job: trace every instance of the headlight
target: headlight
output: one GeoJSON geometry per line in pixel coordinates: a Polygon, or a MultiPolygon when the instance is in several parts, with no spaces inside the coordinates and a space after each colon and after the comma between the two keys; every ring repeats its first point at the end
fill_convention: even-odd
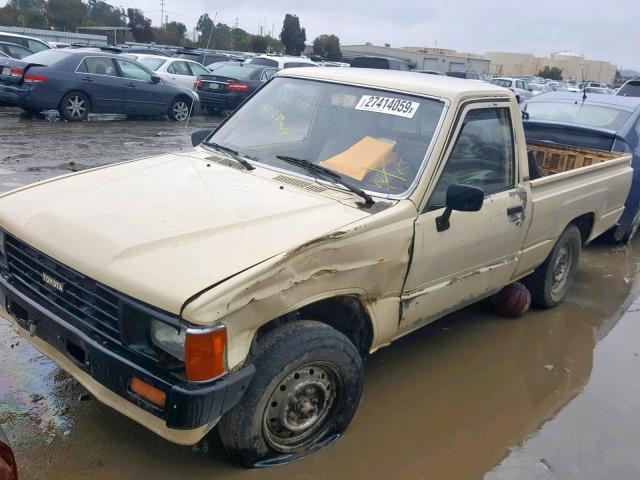
{"type": "Polygon", "coordinates": [[[184,353],[186,334],[185,329],[167,324],[151,318],[151,340],[154,345],[165,352],[180,360],[184,360],[184,353]]]}

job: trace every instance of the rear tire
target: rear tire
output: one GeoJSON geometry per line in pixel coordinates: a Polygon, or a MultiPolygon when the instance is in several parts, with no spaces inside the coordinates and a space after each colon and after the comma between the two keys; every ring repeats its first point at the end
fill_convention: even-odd
{"type": "Polygon", "coordinates": [[[623,244],[627,244],[631,242],[635,236],[637,232],[640,227],[640,211],[639,209],[629,227],[623,236],[618,243],[623,244]]]}
{"type": "Polygon", "coordinates": [[[90,100],[88,96],[81,92],[68,92],[63,98],[60,103],[59,111],[61,118],[70,122],[77,122],[86,120],[90,112],[90,100]]]}
{"type": "Polygon", "coordinates": [[[530,275],[522,281],[530,291],[533,305],[542,308],[553,308],[562,302],[566,296],[568,290],[578,266],[581,250],[582,240],[580,232],[575,225],[570,224],[560,236],[546,260],[530,275]]]}
{"type": "Polygon", "coordinates": [[[258,350],[254,357],[249,359],[256,367],[255,376],[240,402],[223,416],[219,424],[219,432],[222,443],[234,462],[246,468],[251,468],[258,462],[282,455],[302,456],[317,447],[337,433],[342,433],[348,426],[358,406],[362,388],[363,367],[361,357],[352,342],[344,335],[328,325],[314,321],[298,321],[275,328],[258,341],[258,350]]]}
{"type": "Polygon", "coordinates": [[[187,120],[189,118],[191,107],[191,102],[182,97],[178,97],[172,101],[168,114],[169,118],[174,121],[182,122],[187,120]]]}

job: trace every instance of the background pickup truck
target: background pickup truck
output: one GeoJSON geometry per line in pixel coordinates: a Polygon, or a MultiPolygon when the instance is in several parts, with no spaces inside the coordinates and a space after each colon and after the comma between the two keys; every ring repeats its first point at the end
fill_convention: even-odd
{"type": "Polygon", "coordinates": [[[595,152],[578,162],[553,162],[572,153],[550,144],[526,144],[519,112],[513,93],[499,87],[478,82],[406,72],[314,68],[281,71],[210,134],[193,135],[197,148],[188,153],[175,153],[93,169],[16,190],[0,197],[1,297],[18,331],[78,380],[99,399],[172,442],[193,445],[217,424],[222,443],[234,460],[245,466],[291,461],[335,440],[347,427],[358,406],[362,385],[364,356],[435,319],[495,293],[522,278],[538,307],[553,307],[563,300],[577,265],[582,245],[616,225],[631,183],[630,156],[595,152]]]}

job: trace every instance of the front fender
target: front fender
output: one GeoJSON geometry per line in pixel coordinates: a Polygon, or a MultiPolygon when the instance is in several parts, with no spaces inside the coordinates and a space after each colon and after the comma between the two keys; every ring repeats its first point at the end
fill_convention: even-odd
{"type": "Polygon", "coordinates": [[[326,234],[259,264],[193,299],[184,309],[182,315],[185,320],[198,325],[210,325],[222,322],[227,326],[229,343],[227,352],[229,368],[234,369],[243,364],[256,331],[270,321],[317,301],[333,297],[349,295],[358,297],[372,320],[374,332],[373,348],[389,341],[396,335],[399,318],[399,300],[410,258],[416,209],[410,201],[404,201],[389,209],[355,223],[346,228],[326,234]]]}

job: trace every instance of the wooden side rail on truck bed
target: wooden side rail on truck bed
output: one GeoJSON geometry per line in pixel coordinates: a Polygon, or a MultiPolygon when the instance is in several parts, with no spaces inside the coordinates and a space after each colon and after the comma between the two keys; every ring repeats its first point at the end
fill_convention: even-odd
{"type": "Polygon", "coordinates": [[[546,176],[582,167],[600,163],[620,157],[620,153],[614,153],[603,151],[556,144],[552,144],[531,140],[527,140],[527,150],[532,152],[537,163],[546,176]]]}

